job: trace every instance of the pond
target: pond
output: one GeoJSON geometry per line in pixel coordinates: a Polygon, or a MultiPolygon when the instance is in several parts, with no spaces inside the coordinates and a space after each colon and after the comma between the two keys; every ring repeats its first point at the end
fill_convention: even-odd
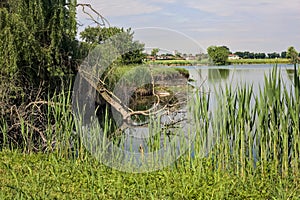
{"type": "MultiPolygon", "coordinates": [[[[225,90],[226,87],[230,87],[235,95],[239,88],[244,86],[248,87],[253,86],[253,92],[249,107],[254,107],[255,101],[255,97],[260,97],[260,91],[264,91],[265,77],[269,77],[275,66],[270,64],[264,64],[260,65],[241,65],[219,66],[182,66],[182,68],[189,70],[190,74],[191,83],[194,87],[198,87],[202,93],[210,94],[209,110],[213,119],[215,113],[219,114],[220,105],[218,105],[218,96],[221,90],[225,90]]],[[[293,88],[294,80],[294,65],[282,64],[276,66],[280,76],[282,85],[281,88],[286,87],[288,91],[293,88]]],[[[205,137],[212,138],[216,138],[216,132],[219,132],[216,127],[212,128],[210,124],[209,131],[205,133],[205,137]]],[[[254,164],[259,159],[258,156],[259,148],[257,144],[252,147],[253,158],[254,164]]],[[[254,138],[253,140],[264,136],[253,136],[258,133],[255,131],[249,135],[254,138]]],[[[226,131],[222,130],[228,134],[237,135],[232,131],[226,131]]],[[[228,141],[232,145],[234,142],[234,136],[228,141]]],[[[210,147],[214,146],[214,141],[208,141],[210,147]]],[[[193,157],[195,153],[194,146],[193,145],[191,153],[193,157]]],[[[258,117],[257,112],[254,127],[256,127],[258,117]]],[[[221,126],[225,126],[223,122],[214,122],[212,123],[220,123],[221,126]]],[[[206,154],[210,149],[206,149],[206,154]]],[[[229,106],[224,104],[224,107],[229,106]]],[[[219,118],[222,121],[223,117],[219,118]]],[[[225,116],[226,114],[219,116],[225,116]]]]}
{"type": "MultiPolygon", "coordinates": [[[[202,86],[208,91],[215,92],[215,89],[229,85],[233,88],[239,85],[253,85],[253,90],[254,94],[258,94],[260,85],[262,88],[264,84],[264,76],[269,75],[274,67],[274,64],[263,64],[261,65],[240,65],[218,66],[185,66],[179,67],[189,70],[190,74],[190,79],[196,80],[192,84],[197,87],[202,86]]],[[[288,86],[292,84],[293,79],[294,67],[293,65],[283,64],[278,64],[277,67],[281,74],[282,81],[288,86]]]]}
{"type": "MultiPolygon", "coordinates": [[[[215,134],[210,126],[206,133],[201,128],[194,126],[196,120],[200,121],[197,117],[193,119],[188,118],[195,115],[188,113],[190,109],[187,105],[179,108],[182,110],[172,117],[180,122],[181,117],[188,119],[182,122],[176,129],[163,128],[163,123],[168,121],[173,113],[164,114],[153,119],[159,123],[151,123],[146,126],[126,129],[118,142],[110,142],[106,144],[105,152],[100,156],[102,160],[106,160],[109,166],[121,166],[116,168],[124,171],[126,164],[131,170],[133,166],[138,171],[150,171],[160,169],[171,164],[182,154],[189,151],[192,158],[198,151],[195,147],[193,142],[191,142],[191,138],[195,137],[196,132],[202,132],[200,137],[210,138],[210,141],[205,141],[204,149],[200,150],[203,155],[208,153],[215,143],[217,135],[210,135],[215,134]],[[144,160],[152,160],[147,165],[141,164],[144,160]],[[189,124],[191,120],[193,124],[189,124]],[[114,156],[111,155],[114,151],[114,156]]],[[[200,92],[206,94],[210,94],[209,108],[210,112],[214,113],[217,106],[216,98],[220,89],[229,86],[234,91],[241,85],[253,86],[253,95],[258,96],[260,92],[260,88],[263,89],[265,79],[272,71],[275,66],[267,64],[265,65],[245,65],[223,66],[180,66],[178,67],[186,69],[190,72],[189,82],[186,84],[191,87],[183,87],[186,93],[188,99],[193,99],[194,96],[189,96],[190,92],[195,91],[195,88],[199,88],[200,92]]],[[[276,66],[280,74],[282,82],[289,88],[293,85],[294,66],[285,64],[276,66]]],[[[247,150],[252,150],[254,161],[258,160],[256,145],[252,144],[253,146],[247,150]]],[[[225,131],[234,136],[234,131],[225,131]]],[[[234,144],[234,139],[230,138],[229,142],[234,144]]],[[[251,99],[250,104],[254,104],[254,99],[251,99]]],[[[101,136],[98,140],[105,140],[101,136]]],[[[252,137],[251,132],[247,135],[252,137]]],[[[171,68],[163,66],[162,68],[171,68]]],[[[177,97],[181,98],[182,94],[177,97]]]]}

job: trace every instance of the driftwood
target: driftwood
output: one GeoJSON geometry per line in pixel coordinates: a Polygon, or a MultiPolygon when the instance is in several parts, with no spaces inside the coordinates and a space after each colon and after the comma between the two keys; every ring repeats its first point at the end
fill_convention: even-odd
{"type": "Polygon", "coordinates": [[[148,110],[134,111],[122,103],[120,99],[110,91],[106,88],[105,84],[102,80],[98,79],[97,83],[93,80],[94,78],[92,75],[85,71],[80,71],[81,76],[89,83],[92,88],[96,90],[98,94],[100,94],[103,99],[111,106],[122,115],[123,121],[123,123],[127,124],[127,126],[136,126],[134,122],[131,119],[132,116],[137,115],[142,115],[147,116],[154,115],[163,111],[167,106],[167,105],[160,109],[156,109],[160,101],[159,95],[156,95],[154,91],[153,94],[157,97],[157,101],[155,104],[155,106],[148,110]]]}
{"type": "MultiPolygon", "coordinates": [[[[95,90],[96,90],[99,95],[113,108],[118,112],[119,112],[122,117],[122,123],[118,130],[117,129],[113,135],[120,135],[125,128],[145,126],[149,123],[147,122],[138,123],[131,119],[133,118],[131,117],[140,115],[147,116],[154,116],[160,113],[165,113],[167,116],[170,112],[170,108],[183,104],[183,102],[179,102],[172,104],[167,103],[161,107],[158,106],[161,100],[159,95],[154,91],[154,78],[152,77],[153,82],[152,83],[152,90],[153,88],[152,94],[158,99],[154,103],[153,107],[147,110],[141,110],[135,111],[123,104],[123,103],[118,97],[108,90],[104,82],[98,78],[95,77],[89,73],[81,69],[80,73],[82,78],[95,90]]],[[[165,124],[166,128],[174,125],[178,123],[182,122],[182,119],[178,121],[170,119],[171,123],[169,124],[165,124]]],[[[178,111],[179,113],[183,111],[178,111]]]]}

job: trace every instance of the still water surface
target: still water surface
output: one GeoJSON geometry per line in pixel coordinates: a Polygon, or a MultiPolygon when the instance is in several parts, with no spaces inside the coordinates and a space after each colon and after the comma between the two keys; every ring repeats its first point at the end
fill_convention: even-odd
{"type": "MultiPolygon", "coordinates": [[[[210,112],[215,113],[217,106],[217,94],[223,89],[227,86],[232,88],[233,92],[237,87],[248,86],[253,86],[253,96],[259,96],[260,90],[264,88],[265,76],[269,76],[272,72],[275,66],[271,64],[264,64],[260,65],[242,65],[220,66],[186,66],[180,67],[189,70],[190,74],[190,79],[195,80],[190,83],[202,91],[210,94],[210,112]]],[[[281,79],[282,83],[282,87],[286,86],[288,90],[292,89],[293,84],[294,80],[294,66],[286,64],[277,65],[277,69],[280,74],[281,79]]],[[[250,103],[254,105],[254,99],[253,97],[250,103]]],[[[256,153],[254,152],[254,159],[256,159],[256,153]]],[[[192,155],[195,152],[192,150],[192,155]]],[[[213,146],[213,140],[211,144],[213,146]]]]}
{"type": "MultiPolygon", "coordinates": [[[[273,64],[263,64],[261,65],[241,65],[219,66],[187,66],[180,67],[189,70],[191,79],[195,80],[195,83],[192,83],[197,87],[202,86],[208,91],[213,92],[220,87],[224,87],[225,85],[229,85],[233,88],[236,88],[236,86],[245,84],[250,86],[252,84],[253,86],[254,94],[258,94],[259,90],[259,87],[263,88],[264,82],[264,76],[267,75],[267,76],[271,73],[274,66],[273,64]]],[[[294,66],[286,64],[280,64],[276,66],[281,74],[282,81],[286,84],[287,87],[290,87],[292,83],[294,70],[294,66]]]]}
{"type": "MultiPolygon", "coordinates": [[[[262,90],[264,86],[264,78],[272,72],[274,65],[266,64],[262,65],[243,65],[221,66],[183,66],[179,67],[189,70],[191,82],[188,83],[204,92],[209,92],[211,97],[210,106],[211,112],[216,106],[216,96],[218,92],[221,88],[225,88],[225,86],[230,86],[234,90],[236,87],[246,85],[250,86],[253,85],[253,93],[255,96],[259,94],[260,87],[262,90]]],[[[147,127],[143,128],[137,129],[135,131],[127,133],[124,139],[124,159],[127,155],[133,156],[136,160],[140,160],[141,156],[138,150],[140,145],[144,146],[145,154],[144,156],[146,160],[147,158],[146,152],[148,152],[149,148],[145,139],[149,133],[142,133],[149,131],[147,127]]],[[[284,65],[278,65],[277,69],[280,73],[281,79],[284,84],[289,88],[293,85],[293,74],[294,66],[292,65],[282,64],[284,65]]],[[[174,153],[178,155],[180,151],[180,144],[176,149],[174,153]]],[[[194,148],[192,144],[192,158],[194,153],[194,148]]],[[[162,135],[161,142],[163,143],[165,139],[162,135]]],[[[164,157],[164,153],[162,151],[160,157],[164,157]]],[[[126,162],[129,160],[126,159],[121,162],[126,162]]]]}

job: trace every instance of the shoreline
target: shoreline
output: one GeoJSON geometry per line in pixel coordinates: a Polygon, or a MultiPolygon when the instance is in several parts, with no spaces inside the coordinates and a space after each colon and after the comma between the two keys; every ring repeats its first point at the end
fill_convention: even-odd
{"type": "MultiPolygon", "coordinates": [[[[291,64],[290,60],[288,59],[284,59],[281,58],[277,59],[247,59],[229,60],[227,61],[227,65],[221,65],[219,66],[238,65],[251,65],[270,64],[291,64]]],[[[211,63],[198,61],[178,60],[157,60],[159,61],[155,61],[147,62],[150,64],[159,66],[168,66],[172,67],[181,66],[216,66],[212,64],[211,63]]]]}

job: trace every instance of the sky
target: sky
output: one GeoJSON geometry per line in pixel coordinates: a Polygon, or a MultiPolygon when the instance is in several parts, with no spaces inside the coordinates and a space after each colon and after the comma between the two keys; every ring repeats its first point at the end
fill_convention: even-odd
{"type": "MultiPolygon", "coordinates": [[[[207,48],[212,45],[222,46],[225,45],[233,52],[239,51],[262,52],[269,53],[286,51],[289,46],[293,46],[300,52],[300,0],[253,0],[249,1],[241,0],[155,0],[78,0],[78,3],[88,3],[109,21],[111,26],[130,28],[135,32],[135,39],[145,43],[146,48],[159,48],[166,51],[172,51],[177,50],[183,53],[194,53],[205,52],[207,48]]],[[[78,13],[78,20],[86,26],[94,24],[79,10],[78,13]]]]}

